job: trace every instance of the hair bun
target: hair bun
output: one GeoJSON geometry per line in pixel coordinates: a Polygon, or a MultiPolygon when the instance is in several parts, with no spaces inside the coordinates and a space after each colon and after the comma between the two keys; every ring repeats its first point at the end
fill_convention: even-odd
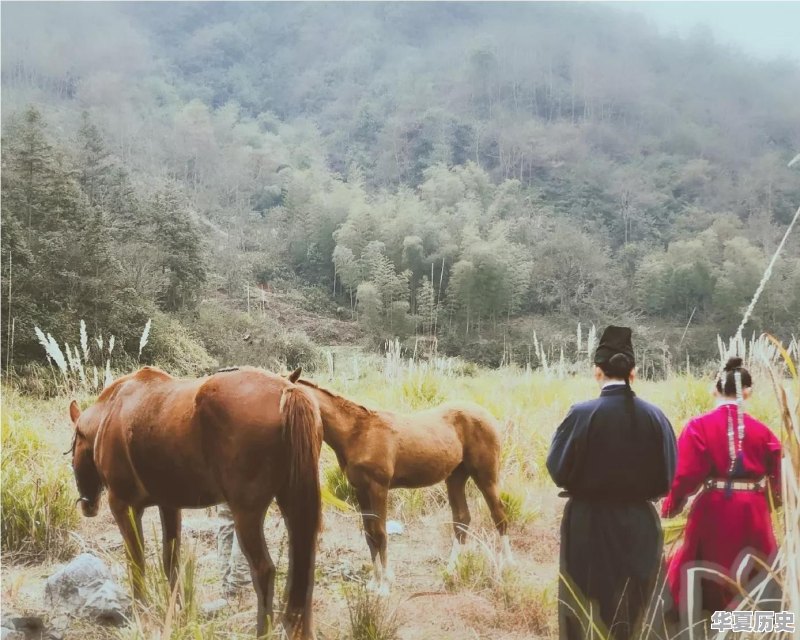
{"type": "Polygon", "coordinates": [[[731,357],[727,362],[725,366],[724,371],[729,372],[734,371],[734,370],[742,367],[743,361],[741,357],[731,357]]]}
{"type": "Polygon", "coordinates": [[[624,354],[618,353],[609,358],[609,363],[613,366],[626,367],[630,367],[631,363],[629,358],[624,354]]]}

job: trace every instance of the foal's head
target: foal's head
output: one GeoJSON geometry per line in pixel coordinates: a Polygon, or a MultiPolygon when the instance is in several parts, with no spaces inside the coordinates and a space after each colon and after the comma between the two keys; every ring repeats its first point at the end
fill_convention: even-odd
{"type": "Polygon", "coordinates": [[[79,499],[84,517],[93,517],[97,515],[99,508],[99,501],[103,486],[102,481],[94,461],[94,437],[90,438],[81,427],[80,422],[81,413],[77,403],[73,400],[70,405],[70,416],[74,430],[71,450],[73,470],[79,495],[79,499]]]}

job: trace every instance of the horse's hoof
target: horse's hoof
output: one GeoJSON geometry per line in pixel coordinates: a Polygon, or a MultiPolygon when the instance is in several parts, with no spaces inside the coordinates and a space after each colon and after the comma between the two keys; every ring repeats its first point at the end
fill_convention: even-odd
{"type": "Polygon", "coordinates": [[[388,597],[390,594],[390,586],[388,582],[384,581],[380,586],[376,592],[379,597],[388,597]]]}

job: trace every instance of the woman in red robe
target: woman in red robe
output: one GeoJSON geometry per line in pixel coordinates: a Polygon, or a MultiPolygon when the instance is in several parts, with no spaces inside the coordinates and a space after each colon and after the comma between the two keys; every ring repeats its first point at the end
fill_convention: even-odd
{"type": "MultiPolygon", "coordinates": [[[[768,563],[777,549],[771,521],[769,493],[777,503],[780,496],[780,441],[767,426],[743,412],[742,402],[749,397],[752,389],[751,375],[742,365],[741,358],[730,358],[716,385],[718,404],[714,410],[690,420],[678,439],[678,465],[671,489],[662,506],[662,517],[673,517],[682,511],[689,497],[702,487],[690,510],[682,544],[668,562],[667,581],[675,604],[685,621],[687,612],[688,569],[693,566],[712,568],[733,579],[745,553],[751,553],[768,563]]],[[[737,594],[736,589],[722,581],[712,581],[703,576],[702,587],[695,597],[702,597],[696,608],[710,612],[727,609],[737,594]]]]}

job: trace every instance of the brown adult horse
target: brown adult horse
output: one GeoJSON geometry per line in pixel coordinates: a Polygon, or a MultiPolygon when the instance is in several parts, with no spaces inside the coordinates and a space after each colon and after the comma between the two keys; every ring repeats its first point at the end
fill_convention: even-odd
{"type": "Polygon", "coordinates": [[[70,416],[74,425],[73,468],[84,516],[96,516],[102,490],[107,487],[109,506],[121,532],[131,561],[135,596],[141,597],[144,568],[142,513],[147,506],[158,506],[162,522],[164,567],[173,586],[177,578],[182,508],[201,508],[225,502],[229,503],[240,545],[248,560],[258,600],[257,632],[260,636],[272,615],[275,568],[267,549],[263,533],[263,520],[274,497],[278,500],[289,534],[289,574],[287,586],[287,614],[283,622],[291,638],[313,638],[311,607],[314,578],[314,565],[321,506],[318,466],[322,435],[319,409],[313,395],[282,377],[252,368],[222,372],[202,379],[180,380],[154,368],[147,367],[115,381],[101,393],[96,403],[82,414],[74,400],[70,406],[70,416]]]}
{"type": "Polygon", "coordinates": [[[300,378],[301,370],[297,368],[288,379],[303,385],[312,392],[320,407],[325,442],[335,451],[340,466],[355,489],[362,515],[364,528],[374,567],[374,579],[370,586],[385,594],[394,576],[387,559],[386,513],[389,489],[427,487],[445,480],[452,513],[455,538],[449,566],[452,571],[461,546],[465,543],[470,517],[465,491],[466,481],[472,477],[484,497],[502,541],[502,561],[512,563],[510,546],[508,542],[506,513],[501,501],[498,482],[501,448],[498,428],[493,417],[482,407],[470,404],[452,403],[407,415],[368,409],[339,395],[300,378]]]}

